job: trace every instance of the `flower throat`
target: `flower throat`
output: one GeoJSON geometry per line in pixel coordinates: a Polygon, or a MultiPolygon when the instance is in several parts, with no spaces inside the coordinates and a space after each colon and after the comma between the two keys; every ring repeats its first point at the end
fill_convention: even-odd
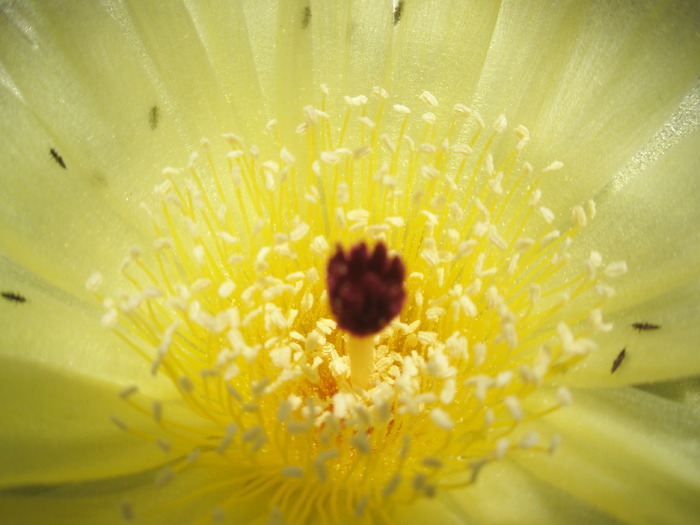
{"type": "Polygon", "coordinates": [[[488,128],[479,114],[460,104],[445,112],[428,91],[414,101],[426,111],[418,115],[377,88],[371,97],[346,97],[344,110],[332,109],[324,86],[319,107],[303,107],[303,122],[282,142],[276,121],[269,122],[263,144],[247,145],[238,135],[223,135],[229,151],[218,157],[209,141],[202,140],[203,161],[194,155],[185,169],[167,168],[151,202],[144,206],[154,232],[152,247],[134,248],[120,268],[128,291],[102,296],[100,274],[92,275],[86,284],[105,305],[103,321],[157,376],[165,376],[177,392],[173,400],[150,403],[135,385],[121,392],[126,403],[157,425],[153,430],[117,421],[128,432],[149,440],[176,458],[157,478],[159,483],[212,463],[228,473],[174,504],[209,495],[218,502],[207,517],[233,515],[242,504],[258,498],[287,523],[392,522],[391,507],[476,482],[481,467],[524,449],[552,452],[557,436],[538,436],[527,423],[571,402],[567,389],[547,386],[550,378],[567,370],[596,348],[591,335],[607,328],[599,308],[612,289],[602,281],[625,272],[625,263],[604,264],[597,251],[584,260],[572,261],[568,251],[577,234],[596,214],[593,202],[574,208],[570,217],[558,217],[541,203],[540,181],[563,167],[558,161],[538,170],[522,159],[530,133],[521,125],[508,134],[505,116],[488,128]]]}

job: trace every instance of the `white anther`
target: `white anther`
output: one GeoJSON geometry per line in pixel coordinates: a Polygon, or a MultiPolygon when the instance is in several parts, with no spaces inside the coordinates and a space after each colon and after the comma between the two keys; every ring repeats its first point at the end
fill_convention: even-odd
{"type": "Polygon", "coordinates": [[[182,377],[178,378],[177,383],[180,389],[181,389],[186,393],[191,393],[194,389],[194,385],[191,380],[188,376],[180,376],[182,377]]]}
{"type": "Polygon", "coordinates": [[[373,152],[372,148],[368,145],[363,145],[353,151],[352,154],[353,159],[358,160],[366,157],[369,155],[373,152]]]}
{"type": "Polygon", "coordinates": [[[596,214],[596,205],[595,201],[591,200],[589,200],[587,204],[587,212],[589,220],[593,220],[595,218],[596,214]]]}
{"type": "Polygon", "coordinates": [[[484,166],[486,171],[489,175],[493,175],[495,171],[495,168],[493,156],[491,153],[488,153],[485,158],[484,166]]]}
{"type": "Polygon", "coordinates": [[[624,275],[627,271],[627,265],[625,261],[618,261],[610,263],[606,266],[605,271],[605,275],[609,277],[618,277],[624,275]]]}
{"type": "Polygon", "coordinates": [[[557,450],[561,442],[561,438],[559,435],[555,435],[551,437],[550,445],[548,449],[548,453],[553,454],[557,450]]]}
{"type": "Polygon", "coordinates": [[[494,451],[494,455],[496,459],[502,459],[507,453],[510,446],[509,440],[506,438],[500,438],[496,443],[496,447],[494,451]]]}
{"type": "Polygon", "coordinates": [[[232,147],[236,148],[240,148],[243,144],[243,138],[237,134],[231,133],[225,133],[221,135],[232,147]]]}
{"type": "Polygon", "coordinates": [[[201,245],[196,245],[193,249],[192,253],[195,261],[198,265],[203,265],[205,262],[205,252],[206,254],[204,247],[201,245]]]}
{"type": "Polygon", "coordinates": [[[600,307],[590,311],[589,318],[592,326],[595,331],[602,332],[607,332],[611,331],[613,327],[613,323],[604,323],[603,318],[602,312],[600,307]]]}
{"type": "Polygon", "coordinates": [[[371,130],[372,129],[376,126],[375,122],[368,117],[364,116],[359,116],[361,117],[358,117],[359,122],[364,125],[369,129],[371,130]]]}
{"type": "Polygon", "coordinates": [[[595,287],[596,293],[602,297],[607,298],[612,298],[615,294],[615,289],[611,286],[599,283],[595,287]]]}
{"type": "Polygon", "coordinates": [[[208,288],[211,284],[211,280],[206,278],[198,279],[190,285],[190,290],[192,294],[198,293],[208,288]]]}
{"type": "Polygon", "coordinates": [[[302,479],[304,476],[304,472],[302,468],[297,466],[286,466],[281,470],[281,474],[286,477],[293,478],[302,479]]]}
{"type": "Polygon", "coordinates": [[[548,172],[560,170],[564,165],[562,162],[558,161],[554,161],[543,170],[543,172],[548,172]]]}
{"type": "Polygon", "coordinates": [[[541,190],[537,189],[535,189],[535,190],[530,197],[528,201],[528,205],[533,207],[537,205],[541,197],[541,190]]]}
{"type": "Polygon", "coordinates": [[[510,349],[514,349],[517,345],[518,341],[517,334],[514,323],[508,322],[503,324],[502,333],[505,338],[508,345],[510,349]]]}
{"type": "Polygon", "coordinates": [[[489,228],[488,238],[491,243],[495,246],[502,251],[506,250],[508,246],[507,243],[498,233],[495,226],[491,225],[489,228]]]}
{"type": "Polygon", "coordinates": [[[517,269],[519,262],[520,257],[520,253],[516,253],[511,259],[508,266],[507,273],[510,276],[514,276],[517,270],[517,269]]]}
{"type": "Polygon", "coordinates": [[[557,399],[559,403],[562,407],[571,405],[573,402],[573,398],[568,388],[561,386],[557,391],[557,399]]]}
{"type": "Polygon", "coordinates": [[[540,242],[541,245],[544,246],[556,239],[560,236],[560,234],[559,230],[554,230],[543,236],[540,242]]]}
{"type": "Polygon", "coordinates": [[[325,151],[320,154],[321,160],[326,164],[331,165],[335,165],[340,161],[340,157],[338,153],[333,151],[325,151]]]}
{"type": "Polygon", "coordinates": [[[508,396],[504,398],[504,403],[510,414],[512,419],[516,422],[521,421],[524,415],[519,399],[515,396],[508,396]]]}
{"type": "Polygon", "coordinates": [[[371,445],[370,441],[365,433],[358,433],[350,439],[351,444],[362,454],[369,454],[371,451],[371,445]]]}
{"type": "Polygon", "coordinates": [[[119,397],[122,399],[127,399],[137,392],[138,391],[138,387],[134,386],[130,386],[123,389],[119,392],[119,397]]]}
{"type": "Polygon", "coordinates": [[[386,498],[393,494],[400,484],[402,480],[401,474],[395,474],[389,481],[382,489],[382,495],[386,498]]]}
{"type": "Polygon", "coordinates": [[[498,116],[493,125],[493,129],[498,133],[502,132],[506,127],[507,125],[507,120],[504,114],[502,114],[498,116]]]}
{"type": "Polygon", "coordinates": [[[518,238],[515,243],[514,248],[519,252],[523,252],[528,249],[535,244],[535,240],[530,238],[518,238]]]}
{"type": "Polygon", "coordinates": [[[199,153],[195,151],[191,153],[190,154],[188,160],[188,167],[189,169],[193,169],[199,158],[199,153]]]}
{"type": "Polygon", "coordinates": [[[463,117],[467,117],[471,115],[472,113],[471,109],[466,106],[466,105],[459,103],[458,103],[453,106],[453,111],[454,113],[463,117]]]}
{"type": "Polygon", "coordinates": [[[464,144],[453,144],[449,147],[449,151],[459,157],[466,158],[472,153],[472,149],[468,145],[464,144]]]}
{"type": "Polygon", "coordinates": [[[582,206],[578,205],[573,207],[572,212],[572,217],[573,221],[576,226],[581,227],[586,226],[587,222],[587,217],[585,212],[582,206]]]}
{"type": "Polygon", "coordinates": [[[537,284],[531,284],[529,288],[529,299],[532,305],[536,305],[540,301],[542,294],[542,289],[541,285],[537,284]]]}
{"type": "Polygon", "coordinates": [[[537,433],[533,431],[530,431],[520,440],[519,447],[523,449],[527,449],[531,448],[537,444],[539,440],[539,437],[537,433]]]}
{"type": "Polygon", "coordinates": [[[456,394],[456,381],[452,378],[448,378],[445,382],[439,396],[440,402],[445,405],[449,404],[453,401],[456,394]]]}
{"type": "Polygon", "coordinates": [[[516,146],[516,151],[521,151],[529,141],[530,138],[529,129],[522,125],[518,125],[514,131],[515,134],[520,140],[516,146]]]}
{"type": "Polygon", "coordinates": [[[435,108],[439,107],[438,106],[438,101],[436,97],[431,93],[429,91],[425,91],[419,96],[420,100],[430,107],[435,108]]]}
{"type": "Polygon", "coordinates": [[[380,98],[385,100],[389,97],[389,93],[383,88],[379,86],[375,86],[372,90],[373,95],[377,98],[380,98]]]}
{"type": "Polygon", "coordinates": [[[162,417],[162,403],[159,401],[154,401],[151,408],[152,416],[155,422],[158,423],[161,421],[162,417]]]}
{"type": "Polygon", "coordinates": [[[154,186],[154,193],[162,198],[164,198],[172,189],[173,185],[171,180],[167,179],[161,183],[154,186]]]}
{"type": "Polygon", "coordinates": [[[331,449],[320,453],[314,461],[314,468],[319,479],[319,481],[324,482],[327,480],[328,475],[327,470],[324,463],[339,456],[339,451],[335,449],[331,449]]]}
{"type": "Polygon", "coordinates": [[[103,278],[102,274],[98,272],[93,272],[88,278],[85,283],[85,287],[88,291],[92,292],[96,292],[99,288],[103,282],[103,278]]]}
{"type": "Polygon", "coordinates": [[[543,206],[540,206],[538,211],[547,223],[550,224],[554,221],[555,216],[553,212],[549,209],[543,206]]]}
{"type": "Polygon", "coordinates": [[[369,99],[364,95],[359,95],[354,97],[345,96],[344,99],[347,104],[352,107],[360,107],[366,105],[369,99]]]}
{"type": "Polygon", "coordinates": [[[431,419],[436,425],[445,430],[452,430],[454,427],[454,423],[452,419],[448,413],[444,410],[438,407],[431,409],[430,415],[431,419]]]}
{"type": "Polygon", "coordinates": [[[115,308],[111,308],[104,313],[101,318],[101,323],[103,327],[108,329],[112,329],[116,326],[118,319],[118,312],[115,308]]]}

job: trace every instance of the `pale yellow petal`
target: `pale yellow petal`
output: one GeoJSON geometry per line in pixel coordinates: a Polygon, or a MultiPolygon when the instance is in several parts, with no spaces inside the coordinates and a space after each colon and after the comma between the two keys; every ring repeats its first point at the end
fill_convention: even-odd
{"type": "Polygon", "coordinates": [[[176,136],[173,126],[164,115],[159,100],[113,19],[96,4],[83,5],[74,17],[56,16],[51,10],[60,6],[43,3],[36,8],[22,3],[8,7],[0,21],[0,43],[4,80],[0,90],[4,116],[0,128],[5,141],[0,156],[0,162],[9,168],[3,173],[4,184],[0,197],[0,249],[16,263],[71,294],[86,297],[82,285],[88,275],[131,245],[142,241],[141,234],[149,228],[138,205],[153,186],[152,176],[159,174],[163,161],[152,137],[176,136]],[[157,129],[152,129],[150,112],[156,105],[161,108],[157,129]]]}
{"type": "Polygon", "coordinates": [[[700,488],[700,413],[697,405],[682,404],[632,388],[590,392],[574,391],[574,404],[549,416],[546,431],[558,433],[562,439],[561,445],[553,457],[539,454],[518,458],[518,462],[531,471],[533,475],[581,499],[625,523],[662,523],[695,524],[700,511],[700,500],[697,496],[700,488]]]}
{"type": "Polygon", "coordinates": [[[309,27],[312,32],[313,46],[313,60],[312,87],[316,89],[323,83],[335,94],[354,96],[362,94],[369,95],[374,86],[383,86],[382,74],[388,67],[390,46],[392,31],[392,12],[390,0],[360,0],[333,2],[322,0],[315,0],[309,3],[310,13],[309,27]]]}
{"type": "MultiPolygon", "coordinates": [[[[123,431],[111,419],[111,415],[129,424],[138,414],[121,400],[114,385],[29,362],[16,357],[9,358],[1,357],[0,362],[0,419],[4,424],[0,437],[0,487],[20,487],[26,485],[41,485],[111,477],[142,471],[164,463],[171,459],[152,442],[137,438],[123,431]]],[[[139,421],[139,428],[148,429],[148,421],[139,421]]]]}
{"type": "MultiPolygon", "coordinates": [[[[153,65],[132,25],[124,20],[117,4],[108,6],[96,3],[69,2],[61,5],[43,2],[13,4],[4,9],[5,16],[1,18],[0,45],[3,66],[15,90],[15,94],[39,122],[33,126],[40,135],[42,131],[59,141],[55,146],[64,158],[68,170],[81,169],[101,180],[115,199],[115,205],[140,191],[149,190],[153,183],[141,179],[147,170],[164,166],[163,152],[172,157],[171,162],[186,160],[180,129],[174,122],[173,104],[161,85],[153,65]],[[155,119],[151,112],[157,107],[155,119]]],[[[13,134],[20,137],[31,136],[31,130],[20,128],[13,134]]],[[[34,156],[44,157],[44,150],[34,152],[34,156]]],[[[187,137],[189,144],[200,137],[187,137]]]]}
{"type": "Polygon", "coordinates": [[[22,298],[23,302],[4,298],[0,298],[0,355],[5,359],[16,358],[47,365],[59,370],[110,382],[116,389],[138,383],[143,391],[168,396],[172,389],[161,377],[155,378],[150,374],[148,362],[139,356],[114,334],[101,325],[102,309],[79,299],[3,257],[0,257],[0,284],[3,292],[13,294],[22,298]]]}
{"type": "MultiPolygon", "coordinates": [[[[474,2],[433,0],[417,2],[402,2],[401,16],[395,27],[395,37],[393,46],[391,68],[387,75],[386,88],[405,104],[413,105],[417,111],[428,110],[416,99],[424,89],[430,90],[443,108],[450,110],[455,103],[472,104],[474,92],[479,81],[489,49],[492,44],[493,32],[499,16],[500,2],[487,0],[474,2]]],[[[500,103],[495,111],[502,111],[500,103]]]]}
{"type": "Polygon", "coordinates": [[[693,375],[700,372],[700,328],[696,320],[699,314],[700,294],[700,250],[700,209],[695,201],[700,189],[700,179],[697,174],[700,163],[697,153],[700,149],[700,131],[695,131],[683,139],[652,165],[624,184],[612,184],[600,195],[597,218],[581,235],[581,245],[576,247],[581,256],[586,249],[596,249],[607,255],[609,261],[625,259],[629,268],[627,274],[614,280],[616,295],[608,304],[605,317],[616,325],[615,330],[598,336],[600,349],[563,380],[571,384],[610,385],[646,382],[693,375]],[[615,374],[608,373],[613,361],[622,348],[626,348],[626,359],[615,374]],[[660,326],[657,330],[641,331],[633,329],[632,323],[646,322],[660,326]]]}
{"type": "MultiPolygon", "coordinates": [[[[61,525],[82,525],[86,524],[119,525],[130,523],[149,525],[166,525],[190,523],[209,523],[222,516],[218,507],[230,494],[221,468],[189,468],[185,474],[176,474],[166,483],[155,481],[166,479],[164,467],[129,476],[117,477],[108,480],[29,488],[0,492],[0,509],[3,513],[0,521],[11,515],[13,525],[32,525],[46,523],[61,525]],[[218,488],[211,481],[218,480],[218,488]]],[[[253,522],[265,505],[264,501],[254,499],[238,503],[234,510],[223,514],[224,523],[244,524],[253,522]]]]}
{"type": "Polygon", "coordinates": [[[474,523],[484,524],[495,523],[550,524],[577,524],[594,523],[599,525],[619,523],[615,519],[566,492],[541,481],[528,472],[514,464],[505,461],[488,467],[480,474],[479,482],[472,487],[448,494],[446,498],[453,508],[460,508],[465,516],[471,516],[474,523]]]}
{"type": "Polygon", "coordinates": [[[700,315],[700,283],[696,280],[647,299],[606,317],[606,321],[614,322],[616,328],[608,333],[597,335],[599,348],[579,365],[557,380],[570,386],[605,387],[652,382],[696,375],[700,372],[700,329],[697,320],[700,315]],[[660,328],[652,330],[637,330],[632,325],[640,322],[652,323],[660,328]],[[626,354],[615,371],[611,372],[613,364],[623,348],[626,354]]]}
{"type": "Polygon", "coordinates": [[[302,118],[301,107],[311,104],[318,105],[321,98],[321,85],[325,84],[333,98],[370,93],[373,87],[383,83],[391,35],[392,8],[390,2],[365,0],[332,2],[299,0],[275,5],[250,6],[246,11],[251,29],[253,57],[260,70],[262,89],[267,96],[267,106],[284,131],[293,130],[302,118]]]}
{"type": "MultiPolygon", "coordinates": [[[[164,56],[162,69],[164,76],[179,83],[184,79],[192,79],[192,85],[183,85],[185,95],[199,98],[209,96],[202,89],[213,89],[225,97],[218,102],[223,106],[230,106],[231,118],[223,118],[224,131],[235,131],[246,136],[260,131],[270,117],[262,97],[258,72],[250,45],[250,35],[242,3],[219,0],[214,2],[201,2],[186,0],[184,4],[190,17],[193,28],[187,27],[187,42],[197,38],[201,41],[201,47],[195,54],[191,48],[183,55],[181,49],[170,50],[168,56],[164,56]],[[214,85],[207,87],[205,78],[196,71],[189,71],[194,67],[204,67],[214,79],[214,85]],[[184,70],[181,75],[170,71],[170,64],[180,64],[184,70]]],[[[141,32],[159,36],[154,39],[154,47],[167,48],[166,42],[171,42],[173,32],[182,33],[185,29],[174,29],[169,21],[173,7],[171,2],[159,8],[167,10],[167,17],[165,11],[154,10],[149,16],[148,27],[141,27],[141,32]]],[[[190,106],[189,101],[174,93],[179,105],[190,106]]],[[[144,3],[132,2],[134,12],[144,3]]],[[[229,109],[225,108],[222,117],[227,117],[229,109]]],[[[181,11],[180,19],[186,17],[185,11],[181,11]]],[[[202,133],[217,132],[202,129],[202,133]]],[[[208,136],[213,140],[219,136],[208,136]]],[[[189,118],[197,118],[196,114],[189,118]]]]}
{"type": "Polygon", "coordinates": [[[501,112],[506,112],[512,122],[525,124],[533,134],[528,156],[537,167],[543,168],[555,159],[563,162],[567,169],[551,178],[543,191],[557,199],[560,209],[567,210],[574,204],[591,196],[647,142],[690,89],[700,71],[700,48],[697,44],[697,30],[700,13],[695,2],[584,2],[576,1],[545,3],[503,2],[473,104],[483,110],[485,119],[490,122],[501,112]]]}
{"type": "Polygon", "coordinates": [[[4,137],[4,146],[0,152],[0,163],[14,167],[3,172],[3,190],[0,194],[0,250],[11,262],[30,271],[57,288],[84,299],[88,296],[83,287],[86,278],[99,267],[97,261],[107,261],[142,238],[133,225],[136,216],[126,220],[122,214],[108,212],[113,208],[109,195],[111,191],[100,170],[86,167],[73,152],[61,134],[48,131],[39,117],[18,99],[0,87],[0,97],[7,112],[0,123],[0,132],[4,137]],[[52,158],[51,149],[55,150],[66,166],[65,170],[52,158]]]}
{"type": "MultiPolygon", "coordinates": [[[[76,0],[58,5],[40,1],[4,8],[0,20],[0,101],[9,118],[0,127],[9,144],[1,150],[0,164],[16,167],[6,178],[11,189],[0,196],[0,240],[2,287],[27,297],[27,302],[1,300],[2,399],[11,399],[0,419],[19,423],[3,431],[2,482],[16,488],[0,495],[0,513],[23,523],[119,523],[121,502],[147,523],[174,523],[216,516],[216,504],[227,504],[228,470],[189,469],[161,488],[152,482],[162,471],[139,472],[168,459],[151,442],[132,439],[109,422],[109,414],[127,418],[115,385],[150,384],[147,363],[117,349],[118,341],[103,331],[81,285],[92,270],[117,266],[120,256],[147,228],[137,209],[165,164],[183,165],[200,136],[235,131],[257,141],[268,118],[277,117],[285,127],[298,123],[303,105],[317,102],[322,81],[336,94],[356,95],[380,84],[420,109],[416,94],[430,88],[444,109],[456,101],[475,105],[490,122],[502,112],[533,130],[532,160],[540,167],[556,158],[568,165],[562,176],[545,183],[560,213],[581,200],[601,196],[598,222],[583,239],[583,250],[599,249],[611,258],[626,258],[633,272],[619,283],[620,292],[609,317],[619,329],[600,339],[602,348],[591,361],[562,379],[573,384],[602,386],[668,378],[700,371],[697,343],[700,333],[692,324],[698,313],[695,219],[688,198],[697,193],[693,178],[698,139],[692,136],[618,192],[603,186],[647,141],[698,77],[700,58],[697,39],[698,11],[692,3],[645,4],[562,2],[555,6],[516,2],[403,2],[401,20],[392,20],[392,2],[271,1],[203,4],[190,0],[173,3],[126,1],[84,4],[76,0]],[[660,331],[636,333],[629,324],[646,320],[663,325],[660,331]],[[108,477],[113,480],[24,489],[15,487],[108,477]],[[629,355],[614,375],[609,368],[623,344],[629,355]],[[654,212],[645,217],[619,215],[641,204],[654,212]],[[67,367],[94,378],[67,375],[67,367]]],[[[581,395],[576,406],[551,417],[549,426],[566,438],[559,456],[521,458],[529,472],[505,462],[483,470],[478,485],[401,510],[400,523],[532,523],[688,522],[699,513],[698,410],[636,389],[581,395]]],[[[254,519],[266,502],[254,501],[223,518],[239,523],[254,519]]]]}
{"type": "Polygon", "coordinates": [[[618,293],[607,309],[611,311],[625,308],[697,279],[700,275],[700,265],[698,261],[700,241],[700,209],[697,205],[696,197],[700,191],[700,179],[697,175],[700,164],[700,128],[672,148],[652,166],[618,189],[612,185],[598,195],[598,214],[590,228],[583,232],[581,245],[594,246],[610,260],[626,259],[630,272],[615,281],[618,293]]]}
{"type": "Polygon", "coordinates": [[[436,500],[421,500],[410,506],[398,511],[398,523],[414,524],[433,523],[483,525],[501,524],[544,525],[581,525],[585,524],[610,525],[618,524],[618,521],[581,500],[537,478],[515,464],[504,460],[485,467],[479,474],[478,483],[466,488],[440,494],[436,500]]]}
{"type": "Polygon", "coordinates": [[[272,102],[276,91],[275,78],[276,78],[275,61],[276,45],[270,45],[275,42],[277,31],[278,9],[282,3],[275,0],[242,0],[241,4],[243,9],[250,40],[249,44],[266,110],[272,115],[274,111],[272,102]]]}

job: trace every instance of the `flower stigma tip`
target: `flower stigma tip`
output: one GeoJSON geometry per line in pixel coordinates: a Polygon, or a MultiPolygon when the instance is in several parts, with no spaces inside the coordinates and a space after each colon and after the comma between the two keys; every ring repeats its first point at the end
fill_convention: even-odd
{"type": "Polygon", "coordinates": [[[331,310],[340,328],[360,337],[377,333],[399,314],[406,298],[403,284],[405,272],[405,267],[399,256],[388,257],[386,246],[380,241],[371,253],[365,243],[361,242],[350,249],[347,255],[343,252],[342,246],[338,245],[335,254],[329,259],[327,267],[327,285],[331,310]]]}
{"type": "Polygon", "coordinates": [[[593,219],[593,204],[575,206],[568,219],[543,205],[543,181],[565,167],[555,162],[538,170],[522,158],[530,134],[523,125],[511,129],[502,115],[489,128],[479,113],[460,103],[447,112],[428,91],[416,98],[428,112],[412,111],[404,100],[389,105],[389,93],[377,87],[373,96],[340,97],[334,102],[324,87],[318,107],[306,106],[296,130],[283,130],[274,120],[251,146],[239,135],[225,134],[222,141],[202,141],[202,158],[193,155],[186,168],[166,168],[150,202],[144,205],[153,234],[151,248],[133,249],[119,267],[126,291],[95,273],[85,285],[105,307],[102,322],[159,378],[164,377],[173,390],[155,402],[140,386],[123,389],[122,400],[133,408],[134,420],[118,419],[120,428],[175,458],[156,486],[198,468],[212,468],[211,481],[173,502],[175,506],[203,496],[216,502],[216,518],[228,519],[250,503],[291,524],[392,523],[392,508],[476,482],[481,468],[521,450],[551,453],[559,439],[536,425],[542,416],[571,403],[571,394],[551,381],[593,352],[595,332],[610,330],[599,308],[614,291],[606,282],[624,271],[623,263],[604,263],[600,252],[578,261],[568,252],[580,231],[593,219]],[[402,256],[388,254],[389,245],[402,256]]]}

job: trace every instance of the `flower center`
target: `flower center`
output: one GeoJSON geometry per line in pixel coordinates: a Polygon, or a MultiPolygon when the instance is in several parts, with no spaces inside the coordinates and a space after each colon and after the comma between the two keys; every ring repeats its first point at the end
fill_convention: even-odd
{"type": "Polygon", "coordinates": [[[377,333],[399,314],[405,299],[403,283],[406,269],[398,256],[388,259],[385,245],[380,242],[375,248],[373,253],[369,253],[366,244],[361,243],[352,248],[347,257],[339,245],[336,253],[329,261],[327,268],[327,283],[331,310],[341,328],[357,336],[365,336],[377,333]]]}
{"type": "Polygon", "coordinates": [[[346,109],[337,112],[324,87],[320,108],[305,107],[303,121],[290,138],[271,121],[265,142],[247,147],[239,136],[224,135],[230,149],[220,160],[204,140],[204,168],[194,156],[186,170],[165,169],[165,181],[156,188],[159,212],[147,210],[155,232],[151,250],[133,249],[121,269],[131,290],[102,298],[97,273],[86,284],[105,304],[103,322],[146,360],[154,375],[164,375],[177,389],[177,399],[147,406],[135,387],[123,391],[125,401],[158,422],[153,434],[119,423],[128,431],[149,439],[181,458],[165,472],[184,474],[201,463],[231,468],[225,479],[214,479],[197,494],[226,489],[214,513],[234,513],[238,505],[259,497],[289,523],[390,519],[391,506],[474,482],[481,467],[519,449],[551,450],[556,439],[543,444],[528,423],[570,401],[567,390],[533,403],[531,393],[547,390],[548,381],[577,362],[595,347],[589,335],[606,328],[598,306],[612,291],[601,279],[624,272],[624,263],[603,264],[597,251],[584,261],[571,263],[568,248],[595,211],[594,203],[574,208],[570,225],[562,232],[553,225],[568,223],[540,204],[539,180],[563,166],[556,162],[538,172],[520,157],[530,135],[522,125],[508,138],[504,116],[488,129],[479,114],[458,103],[447,116],[428,91],[418,97],[429,111],[418,117],[402,104],[387,112],[387,92],[376,88],[373,103],[365,96],[345,97],[346,109]],[[401,255],[388,256],[387,245],[401,255]]]}

